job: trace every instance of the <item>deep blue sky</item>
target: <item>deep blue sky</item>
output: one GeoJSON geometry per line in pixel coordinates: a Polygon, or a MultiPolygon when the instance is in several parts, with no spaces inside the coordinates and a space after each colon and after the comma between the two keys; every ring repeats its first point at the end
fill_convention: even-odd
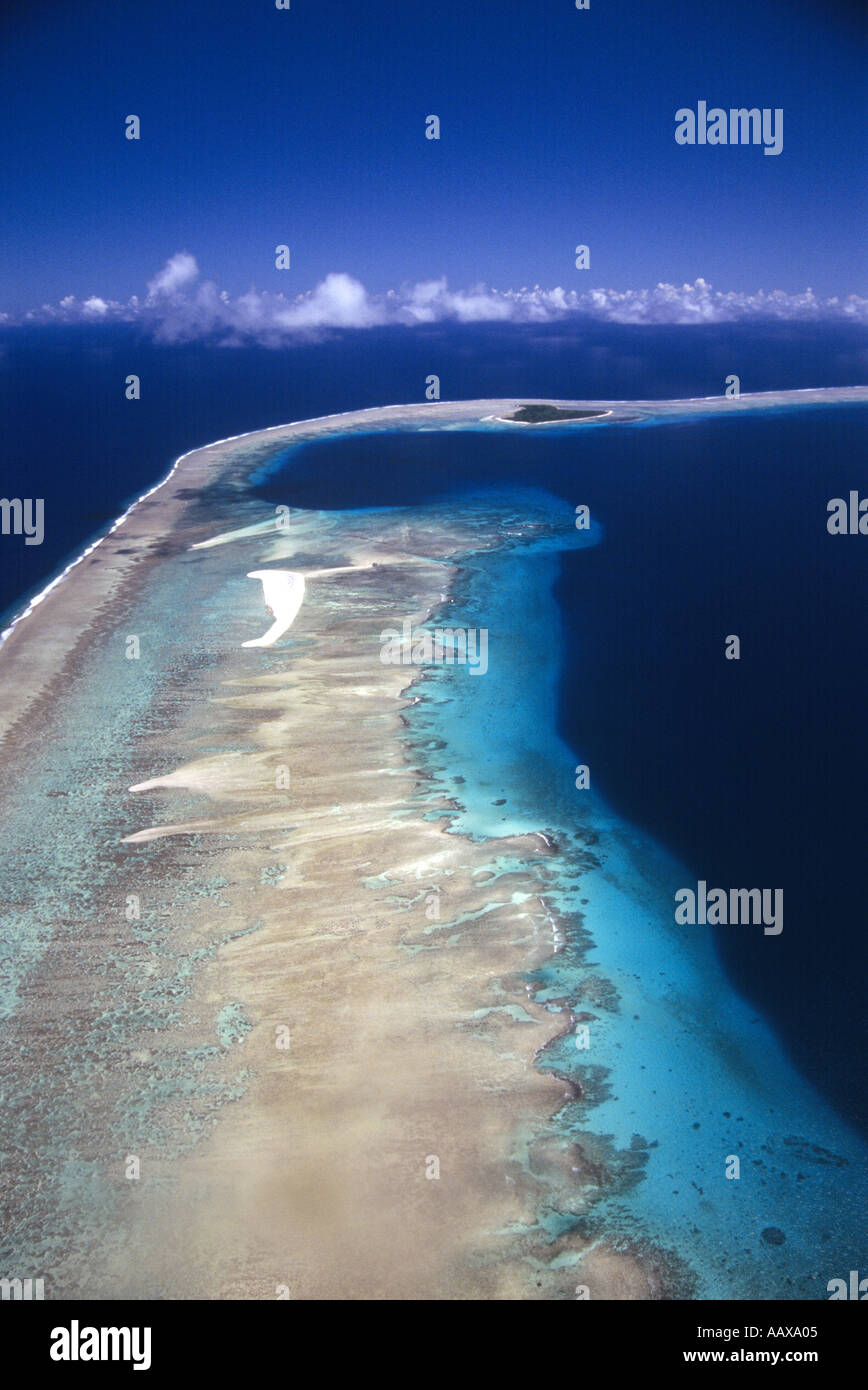
{"type": "Polygon", "coordinates": [[[6,2],[0,26],[0,119],[4,151],[0,180],[0,309],[18,311],[71,294],[124,298],[138,292],[172,252],[189,249],[207,274],[234,294],[251,286],[300,293],[331,271],[348,271],[374,291],[445,274],[456,288],[484,280],[500,289],[525,285],[633,288],[704,277],[720,290],[814,290],[823,294],[865,293],[864,59],[854,6],[830,0],[730,0],[725,6],[682,0],[593,0],[587,13],[565,0],[293,0],[290,12],[276,11],[271,0],[30,1],[25,5],[6,2]],[[674,140],[674,110],[703,100],[722,105],[784,108],[784,150],[771,158],[758,147],[679,147],[674,140]],[[292,271],[275,271],[272,248],[281,241],[292,247],[292,271]],[[433,111],[444,123],[440,143],[424,140],[424,117],[433,111]],[[572,250],[579,241],[591,245],[591,272],[576,271],[572,250]],[[123,138],[127,113],[142,117],[142,141],[123,138]]]}

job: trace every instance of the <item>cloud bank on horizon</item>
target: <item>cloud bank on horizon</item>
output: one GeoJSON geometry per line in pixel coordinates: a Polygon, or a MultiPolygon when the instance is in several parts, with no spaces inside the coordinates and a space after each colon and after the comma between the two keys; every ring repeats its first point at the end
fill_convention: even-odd
{"type": "Polygon", "coordinates": [[[158,342],[171,343],[205,340],[232,347],[250,343],[271,346],[325,330],[370,328],[387,325],[501,322],[541,324],[573,316],[624,324],[709,324],[761,319],[792,321],[835,319],[868,323],[868,299],[855,295],[822,299],[809,288],[799,294],[759,290],[754,293],[717,291],[703,279],[679,286],[662,283],[650,290],[527,288],[502,291],[482,284],[467,290],[450,290],[445,278],[419,282],[377,295],[370,294],[361,282],[344,272],[331,273],[313,289],[290,299],[283,294],[252,289],[235,297],[203,277],[195,257],[184,250],[172,256],[148,284],[146,297],[121,302],[93,295],[83,300],[68,295],[56,305],[45,305],[17,319],[0,313],[3,324],[101,322],[140,322],[158,342]]]}

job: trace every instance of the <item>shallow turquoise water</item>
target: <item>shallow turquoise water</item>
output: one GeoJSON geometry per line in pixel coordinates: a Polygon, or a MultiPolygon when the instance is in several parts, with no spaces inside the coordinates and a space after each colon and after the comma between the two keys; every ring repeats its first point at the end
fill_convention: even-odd
{"type": "Polygon", "coordinates": [[[457,600],[434,618],[438,624],[489,627],[489,675],[473,679],[465,669],[442,667],[423,685],[425,700],[409,712],[411,735],[423,751],[440,739],[441,751],[420,753],[438,768],[436,788],[460,802],[453,830],[482,838],[546,829],[560,845],[555,885],[545,893],[566,922],[566,946],[533,978],[540,999],[568,997],[576,1010],[594,1013],[588,1050],[578,1050],[574,1035],[551,1047],[539,1063],[583,1081],[590,1101],[566,1105],[556,1125],[563,1139],[586,1130],[611,1139],[625,1167],[623,1185],[587,1215],[571,1212],[567,1193],[546,1219],[553,1235],[574,1225],[583,1232],[617,1228],[682,1255],[699,1275],[698,1298],[825,1298],[828,1280],[859,1266],[866,1185],[866,1147],[788,1062],[770,1028],[732,989],[713,950],[710,928],[678,929],[671,912],[673,886],[691,881],[688,872],[660,844],[617,818],[596,791],[575,789],[576,756],[557,734],[556,717],[562,624],[552,589],[559,573],[559,559],[527,549],[468,556],[457,600]],[[738,1180],[724,1176],[730,1155],[741,1160],[738,1180]]]}

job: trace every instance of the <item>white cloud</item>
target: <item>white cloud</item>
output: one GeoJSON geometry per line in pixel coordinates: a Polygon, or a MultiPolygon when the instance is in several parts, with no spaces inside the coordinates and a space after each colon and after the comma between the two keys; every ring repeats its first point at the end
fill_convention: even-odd
{"type": "Polygon", "coordinates": [[[99,297],[95,296],[90,296],[84,303],[82,307],[84,314],[98,318],[103,317],[108,313],[109,305],[106,301],[99,297]]]}
{"type": "Polygon", "coordinates": [[[179,252],[170,258],[165,265],[148,284],[148,299],[153,300],[171,296],[195,282],[199,275],[199,268],[195,257],[186,252],[179,252]]]}
{"type": "Polygon", "coordinates": [[[368,327],[387,322],[389,317],[383,307],[371,300],[362,284],[345,273],[332,273],[308,295],[302,296],[290,307],[275,314],[275,322],[288,330],[321,327],[368,327]]]}
{"type": "Polygon", "coordinates": [[[345,272],[331,273],[315,288],[292,298],[255,288],[234,297],[211,281],[201,279],[196,257],[185,251],[174,254],[150,281],[144,301],[135,296],[123,303],[93,295],[81,302],[72,295],[24,316],[29,322],[136,321],[148,328],[157,340],[167,342],[206,340],[228,345],[256,342],[270,347],[304,335],[338,329],[360,329],[389,324],[516,322],[536,324],[581,317],[623,324],[686,324],[719,323],[771,318],[786,321],[837,319],[868,322],[868,299],[856,297],[820,299],[810,288],[799,294],[760,290],[754,293],[717,291],[703,279],[679,286],[663,283],[649,290],[530,288],[502,291],[480,284],[464,290],[451,290],[444,278],[408,284],[381,295],[370,295],[362,283],[345,272]]]}

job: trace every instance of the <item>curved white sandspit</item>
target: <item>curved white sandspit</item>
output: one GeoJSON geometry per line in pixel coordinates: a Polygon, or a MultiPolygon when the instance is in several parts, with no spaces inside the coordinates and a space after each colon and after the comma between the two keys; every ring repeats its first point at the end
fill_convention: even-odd
{"type": "Polygon", "coordinates": [[[249,572],[247,577],[261,580],[265,605],[273,613],[275,620],[271,627],[262,637],[244,642],[242,647],[259,647],[272,645],[291,626],[303,602],[305,587],[304,576],[296,572],[274,569],[249,572]]]}

